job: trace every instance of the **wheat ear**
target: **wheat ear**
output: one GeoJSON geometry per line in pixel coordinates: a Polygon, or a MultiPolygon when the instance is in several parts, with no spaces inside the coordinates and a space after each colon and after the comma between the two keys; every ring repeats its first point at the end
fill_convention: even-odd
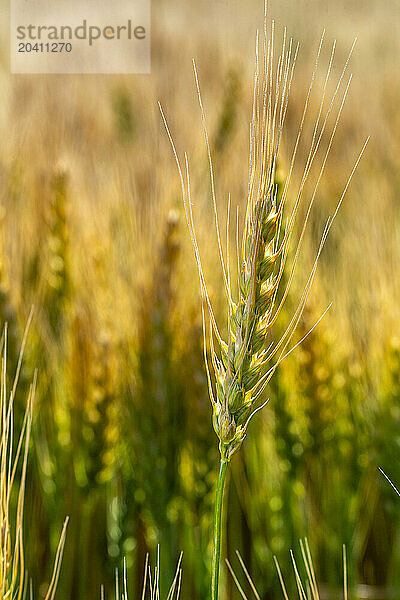
{"type": "MultiPolygon", "coordinates": [[[[256,45],[256,62],[254,84],[253,114],[250,129],[249,185],[241,248],[237,242],[238,293],[236,303],[232,297],[229,257],[229,228],[230,200],[228,206],[226,263],[222,247],[210,146],[196,65],[194,70],[209,162],[212,194],[218,249],[227,301],[228,340],[222,339],[213,310],[202,265],[196,234],[190,191],[190,173],[188,157],[185,153],[185,168],[182,167],[164,114],[160,104],[161,113],[177,164],[188,225],[198,268],[202,301],[205,364],[213,413],[213,426],[218,437],[221,461],[217,485],[214,524],[214,544],[211,589],[211,600],[217,600],[221,536],[221,523],[224,483],[229,462],[244,440],[250,420],[266,403],[255,409],[255,405],[278,366],[303,340],[288,348],[302,315],[314,278],[320,254],[366,145],[366,141],[353,167],[335,211],[326,223],[315,259],[296,308],[284,333],[277,342],[271,341],[270,333],[291,288],[309,216],[334,138],[351,81],[351,75],[344,87],[331,134],[327,135],[326,148],[323,154],[298,241],[294,249],[292,263],[284,286],[280,286],[293,236],[295,222],[305,185],[326,132],[327,122],[334,109],[354,46],[353,44],[329,103],[325,100],[335,52],[335,43],[333,44],[311,142],[298,189],[294,196],[293,205],[285,219],[285,210],[294,166],[316,76],[324,37],[322,34],[284,189],[279,196],[275,178],[278,154],[298,50],[284,30],[281,53],[274,59],[274,24],[269,35],[265,20],[263,59],[260,67],[258,34],[256,45]],[[210,349],[215,382],[213,386],[206,350],[206,330],[210,331],[210,349]],[[206,328],[206,312],[209,317],[209,328],[206,328]]],[[[303,338],[308,336],[325,313],[303,338]]]]}

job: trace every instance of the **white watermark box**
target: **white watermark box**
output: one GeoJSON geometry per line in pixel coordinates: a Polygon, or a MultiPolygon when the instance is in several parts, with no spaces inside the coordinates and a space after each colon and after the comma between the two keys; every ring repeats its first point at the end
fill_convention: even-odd
{"type": "Polygon", "coordinates": [[[11,73],[150,73],[150,31],[151,19],[150,0],[11,0],[10,47],[11,73]]]}

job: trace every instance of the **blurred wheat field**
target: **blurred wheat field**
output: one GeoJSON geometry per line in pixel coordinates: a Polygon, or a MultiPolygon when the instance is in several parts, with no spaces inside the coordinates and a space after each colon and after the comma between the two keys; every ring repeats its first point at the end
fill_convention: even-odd
{"type": "MultiPolygon", "coordinates": [[[[210,544],[217,449],[204,370],[198,280],[186,225],[176,168],[157,104],[162,103],[179,152],[188,151],[200,245],[216,311],[223,318],[223,299],[219,277],[206,150],[192,69],[192,57],[196,58],[211,143],[220,213],[225,218],[228,193],[242,215],[247,193],[248,141],[256,28],[262,27],[263,7],[261,2],[152,0],[152,73],[148,76],[10,76],[8,67],[6,10],[1,15],[0,192],[0,318],[9,325],[9,375],[15,370],[25,324],[33,303],[36,309],[20,381],[23,400],[35,368],[39,370],[26,494],[25,521],[26,564],[38,598],[44,598],[62,521],[70,517],[57,598],[76,600],[99,597],[102,583],[108,598],[113,596],[115,570],[126,559],[131,598],[139,597],[146,554],[161,546],[161,590],[166,592],[174,574],[180,550],[184,550],[182,597],[201,600],[208,595],[210,544]]],[[[316,86],[321,90],[333,40],[338,40],[333,72],[338,76],[355,37],[359,38],[350,64],[353,80],[307,231],[303,256],[304,268],[312,261],[327,215],[333,212],[365,137],[372,136],[322,255],[317,277],[297,335],[299,340],[333,299],[329,313],[295,353],[282,365],[268,391],[271,403],[251,424],[252,434],[233,461],[227,494],[229,517],[223,552],[234,566],[238,548],[264,600],[282,597],[272,556],[277,555],[283,573],[290,573],[290,548],[298,549],[298,539],[308,537],[323,598],[342,597],[342,544],[346,544],[351,592],[362,598],[361,583],[375,599],[400,595],[400,503],[376,468],[382,467],[395,483],[400,481],[400,358],[399,299],[400,83],[399,76],[400,16],[398,2],[302,0],[271,3],[270,11],[279,40],[285,25],[300,47],[287,115],[287,127],[280,170],[286,172],[322,30],[327,28],[316,86]]],[[[229,574],[223,571],[224,598],[240,598],[229,574]]],[[[16,404],[16,420],[23,418],[24,406],[16,404]]],[[[308,146],[299,149],[301,161],[308,146]]]]}

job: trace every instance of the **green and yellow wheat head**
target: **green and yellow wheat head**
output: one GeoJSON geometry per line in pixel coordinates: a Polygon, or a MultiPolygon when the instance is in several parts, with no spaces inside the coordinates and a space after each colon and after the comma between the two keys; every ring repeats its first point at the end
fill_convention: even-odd
{"type": "Polygon", "coordinates": [[[323,44],[324,34],[321,39],[296,138],[284,183],[277,175],[279,153],[298,51],[298,46],[283,33],[282,46],[278,56],[274,54],[274,23],[269,30],[265,25],[262,54],[258,49],[260,44],[257,35],[253,111],[250,129],[249,183],[241,245],[236,240],[237,258],[237,281],[233,295],[230,270],[229,243],[230,199],[227,212],[226,251],[224,255],[218,216],[211,153],[199,81],[195,64],[194,69],[209,161],[217,242],[227,303],[227,340],[222,338],[208,292],[197,240],[191,201],[188,159],[185,154],[185,170],[181,166],[164,114],[161,110],[179,170],[186,214],[199,272],[203,311],[203,321],[206,325],[205,313],[209,314],[210,351],[215,380],[213,386],[206,353],[206,326],[204,330],[205,360],[213,412],[213,425],[219,439],[222,460],[227,462],[242,444],[251,418],[259,408],[255,408],[278,365],[295,347],[288,348],[302,314],[314,277],[320,253],[364,148],[356,161],[334,213],[327,221],[316,256],[297,300],[297,307],[289,318],[279,341],[272,338],[272,327],[280,313],[291,288],[309,216],[333,141],[351,79],[343,84],[353,45],[331,97],[327,100],[327,90],[335,54],[335,42],[331,49],[316,117],[311,119],[311,141],[300,169],[297,184],[293,184],[293,172],[308,114],[323,44]],[[307,180],[313,168],[315,181],[305,208],[305,216],[293,245],[296,218],[307,180]],[[333,113],[333,126],[326,127],[333,113]]]}

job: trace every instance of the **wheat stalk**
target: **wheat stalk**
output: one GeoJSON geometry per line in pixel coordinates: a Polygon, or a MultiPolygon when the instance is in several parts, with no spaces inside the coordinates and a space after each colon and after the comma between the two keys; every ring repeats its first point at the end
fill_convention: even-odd
{"type": "Polygon", "coordinates": [[[313,128],[312,138],[299,185],[289,212],[285,215],[292,175],[316,77],[324,38],[322,34],[311,79],[287,176],[282,192],[279,196],[275,178],[279,150],[298,51],[292,39],[288,39],[284,29],[281,53],[274,59],[274,23],[269,34],[265,19],[262,61],[259,52],[259,40],[257,34],[253,106],[250,135],[249,185],[241,247],[237,240],[237,300],[233,300],[231,283],[229,247],[230,198],[228,203],[226,260],[223,253],[215,190],[214,174],[204,108],[196,66],[193,62],[195,76],[211,175],[211,187],[219,256],[227,302],[227,340],[222,339],[208,291],[197,239],[191,200],[189,160],[185,153],[185,170],[181,165],[164,113],[160,104],[161,113],[177,164],[188,225],[198,268],[201,290],[204,338],[204,354],[209,390],[213,411],[213,426],[218,437],[221,460],[217,486],[214,525],[214,544],[211,589],[211,600],[217,600],[221,535],[221,521],[224,485],[229,462],[244,440],[250,420],[267,402],[255,409],[255,404],[262,394],[278,366],[312,331],[324,315],[326,311],[300,341],[288,348],[301,318],[312,285],[320,255],[359,161],[367,144],[367,139],[355,163],[333,215],[327,220],[316,256],[294,312],[281,338],[274,343],[271,334],[271,329],[279,314],[291,288],[307,224],[351,82],[351,75],[344,88],[331,132],[326,136],[327,123],[335,106],[355,43],[353,44],[329,103],[326,102],[327,88],[337,44],[333,43],[319,107],[313,128]],[[326,148],[322,156],[298,241],[294,246],[292,263],[282,291],[280,285],[292,244],[296,218],[306,183],[325,134],[326,148]],[[207,328],[210,333],[210,350],[215,379],[214,389],[206,352],[207,328]],[[206,327],[206,310],[209,318],[209,328],[206,327]]]}

